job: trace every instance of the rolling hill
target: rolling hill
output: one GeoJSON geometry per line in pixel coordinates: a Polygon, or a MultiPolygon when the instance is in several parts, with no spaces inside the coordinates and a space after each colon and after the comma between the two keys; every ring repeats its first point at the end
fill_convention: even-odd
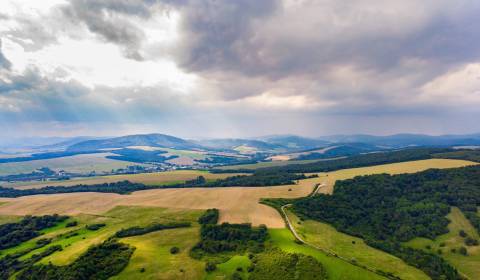
{"type": "Polygon", "coordinates": [[[192,142],[172,136],[163,134],[145,134],[141,135],[130,135],[119,137],[96,140],[90,140],[77,143],[68,147],[66,151],[93,151],[103,149],[109,149],[124,148],[132,146],[144,146],[159,147],[177,149],[197,149],[202,148],[201,146],[192,142]]]}

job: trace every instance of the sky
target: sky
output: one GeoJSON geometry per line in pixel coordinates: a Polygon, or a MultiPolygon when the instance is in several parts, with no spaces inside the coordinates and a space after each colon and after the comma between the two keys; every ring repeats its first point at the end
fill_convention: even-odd
{"type": "Polygon", "coordinates": [[[203,0],[1,0],[0,8],[0,137],[6,138],[38,136],[107,136],[155,132],[187,137],[238,137],[280,134],[297,134],[307,136],[362,133],[381,135],[398,133],[455,134],[480,132],[480,0],[370,0],[366,1],[310,0],[203,0]]]}

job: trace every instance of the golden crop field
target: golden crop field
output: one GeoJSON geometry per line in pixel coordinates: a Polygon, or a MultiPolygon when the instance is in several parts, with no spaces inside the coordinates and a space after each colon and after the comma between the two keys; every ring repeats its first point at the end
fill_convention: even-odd
{"type": "Polygon", "coordinates": [[[328,173],[327,186],[318,190],[321,193],[332,193],[335,182],[337,180],[351,179],[357,176],[366,175],[386,173],[391,174],[413,173],[435,168],[441,169],[461,167],[478,164],[474,162],[461,160],[441,159],[429,159],[423,160],[396,163],[349,169],[340,170],[328,173]]]}
{"type": "MultiPolygon", "coordinates": [[[[449,160],[436,159],[383,165],[371,167],[341,170],[327,174],[319,173],[320,177],[302,180],[296,185],[268,187],[245,187],[211,188],[161,189],[135,192],[129,195],[125,195],[101,193],[78,193],[47,195],[40,195],[21,197],[12,199],[2,198],[0,202],[9,202],[0,206],[0,215],[12,215],[43,214],[51,213],[68,214],[88,213],[95,214],[103,213],[118,205],[154,206],[169,208],[196,209],[219,208],[221,213],[220,222],[226,221],[236,223],[249,222],[255,225],[264,224],[272,228],[284,228],[284,223],[279,213],[272,208],[258,203],[261,198],[289,198],[306,196],[311,192],[316,184],[325,182],[327,178],[329,185],[336,179],[345,179],[360,175],[379,173],[389,173],[394,174],[420,171],[430,168],[448,168],[469,165],[475,163],[458,160],[449,160]]],[[[331,192],[332,186],[320,188],[321,192],[331,192]]]]}
{"type": "Polygon", "coordinates": [[[173,171],[159,172],[152,173],[132,174],[120,175],[102,176],[90,177],[74,178],[70,180],[42,182],[36,181],[27,182],[5,183],[0,184],[6,187],[12,187],[20,189],[39,188],[47,186],[70,186],[80,184],[96,184],[116,182],[125,180],[151,185],[159,185],[169,183],[177,183],[193,179],[201,175],[207,179],[221,179],[230,176],[239,175],[237,174],[213,174],[206,171],[194,170],[177,170],[173,171]]]}

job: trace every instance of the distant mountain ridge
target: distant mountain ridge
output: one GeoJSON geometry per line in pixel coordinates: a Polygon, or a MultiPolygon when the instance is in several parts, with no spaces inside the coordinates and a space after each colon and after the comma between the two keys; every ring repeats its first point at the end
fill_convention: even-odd
{"type": "Polygon", "coordinates": [[[180,149],[193,149],[202,148],[200,145],[183,139],[168,135],[155,133],[156,134],[141,134],[124,136],[105,139],[93,140],[89,140],[77,143],[68,147],[66,151],[92,151],[102,149],[108,149],[123,148],[131,146],[147,146],[180,149]]]}
{"type": "MultiPolygon", "coordinates": [[[[48,150],[57,150],[62,149],[75,152],[95,151],[103,149],[112,149],[125,148],[131,146],[147,146],[180,149],[228,150],[233,151],[248,150],[260,152],[278,153],[302,151],[307,151],[313,149],[349,144],[348,149],[357,148],[364,150],[374,150],[395,149],[416,146],[471,146],[480,145],[480,134],[454,135],[447,135],[435,136],[419,134],[399,134],[384,136],[379,136],[364,134],[340,135],[323,136],[315,138],[292,135],[276,135],[253,138],[223,138],[200,140],[188,140],[165,134],[154,133],[150,134],[139,134],[108,138],[82,137],[62,138],[58,137],[58,142],[51,140],[41,143],[46,145],[36,147],[48,150]],[[360,147],[359,144],[365,144],[365,147],[360,147]]],[[[34,141],[29,139],[30,143],[34,141]]]]}
{"type": "Polygon", "coordinates": [[[452,146],[480,145],[480,134],[454,135],[444,135],[436,136],[420,134],[397,134],[385,136],[378,136],[363,134],[359,134],[355,135],[336,135],[320,137],[318,138],[333,143],[351,143],[355,142],[372,144],[380,146],[385,146],[389,148],[401,148],[411,146],[452,146]]]}

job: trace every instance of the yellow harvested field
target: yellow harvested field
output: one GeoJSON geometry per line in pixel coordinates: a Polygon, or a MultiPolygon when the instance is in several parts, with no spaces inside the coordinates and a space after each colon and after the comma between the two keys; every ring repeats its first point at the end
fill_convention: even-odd
{"type": "Polygon", "coordinates": [[[435,168],[441,169],[448,168],[455,168],[478,164],[474,162],[461,160],[441,159],[428,159],[426,160],[422,160],[406,162],[388,164],[373,166],[340,170],[328,173],[328,182],[326,187],[319,189],[319,193],[327,193],[329,194],[333,192],[333,187],[336,180],[341,180],[354,178],[354,177],[363,175],[378,174],[384,173],[393,174],[413,173],[435,168]]]}
{"type": "MultiPolygon", "coordinates": [[[[319,173],[319,177],[299,181],[297,185],[268,187],[200,188],[172,189],[161,189],[136,192],[130,195],[125,195],[98,193],[78,193],[28,196],[11,199],[1,197],[0,202],[11,202],[6,204],[0,204],[0,215],[51,214],[49,213],[70,214],[87,213],[100,214],[109,210],[118,205],[154,206],[168,208],[196,209],[219,208],[221,213],[220,222],[228,221],[234,223],[250,222],[255,225],[264,224],[271,228],[284,228],[284,223],[280,215],[272,208],[258,203],[261,198],[289,198],[306,196],[311,192],[316,184],[328,182],[327,186],[320,188],[320,192],[330,193],[335,180],[351,178],[360,175],[379,173],[389,173],[394,174],[414,172],[432,168],[446,168],[459,167],[474,164],[473,162],[454,160],[435,159],[382,165],[372,167],[349,169],[327,173],[319,173]]],[[[169,181],[176,177],[169,176],[169,181]]],[[[144,176],[149,174],[140,174],[144,176]]]]}
{"type": "Polygon", "coordinates": [[[239,174],[213,174],[205,171],[193,170],[174,170],[176,171],[171,171],[151,173],[133,174],[122,175],[102,176],[82,178],[73,179],[64,181],[37,182],[23,182],[8,184],[10,183],[0,184],[6,187],[13,187],[19,189],[39,188],[47,186],[70,186],[80,184],[95,184],[116,182],[125,180],[151,185],[158,185],[172,182],[176,182],[194,179],[199,176],[203,176],[207,179],[220,179],[239,174]]]}
{"type": "Polygon", "coordinates": [[[315,182],[318,178],[303,180],[300,184],[291,186],[267,187],[248,187],[214,188],[163,189],[139,191],[129,195],[98,193],[77,193],[29,196],[10,199],[0,199],[0,201],[6,201],[11,202],[0,206],[0,215],[21,215],[34,214],[38,215],[55,213],[72,215],[81,213],[100,214],[109,210],[118,205],[154,206],[168,208],[202,209],[217,208],[221,210],[220,222],[226,221],[238,223],[249,222],[255,225],[264,224],[273,228],[280,228],[284,226],[282,219],[275,209],[258,203],[260,198],[275,197],[300,197],[308,195],[312,190],[315,182]]]}

